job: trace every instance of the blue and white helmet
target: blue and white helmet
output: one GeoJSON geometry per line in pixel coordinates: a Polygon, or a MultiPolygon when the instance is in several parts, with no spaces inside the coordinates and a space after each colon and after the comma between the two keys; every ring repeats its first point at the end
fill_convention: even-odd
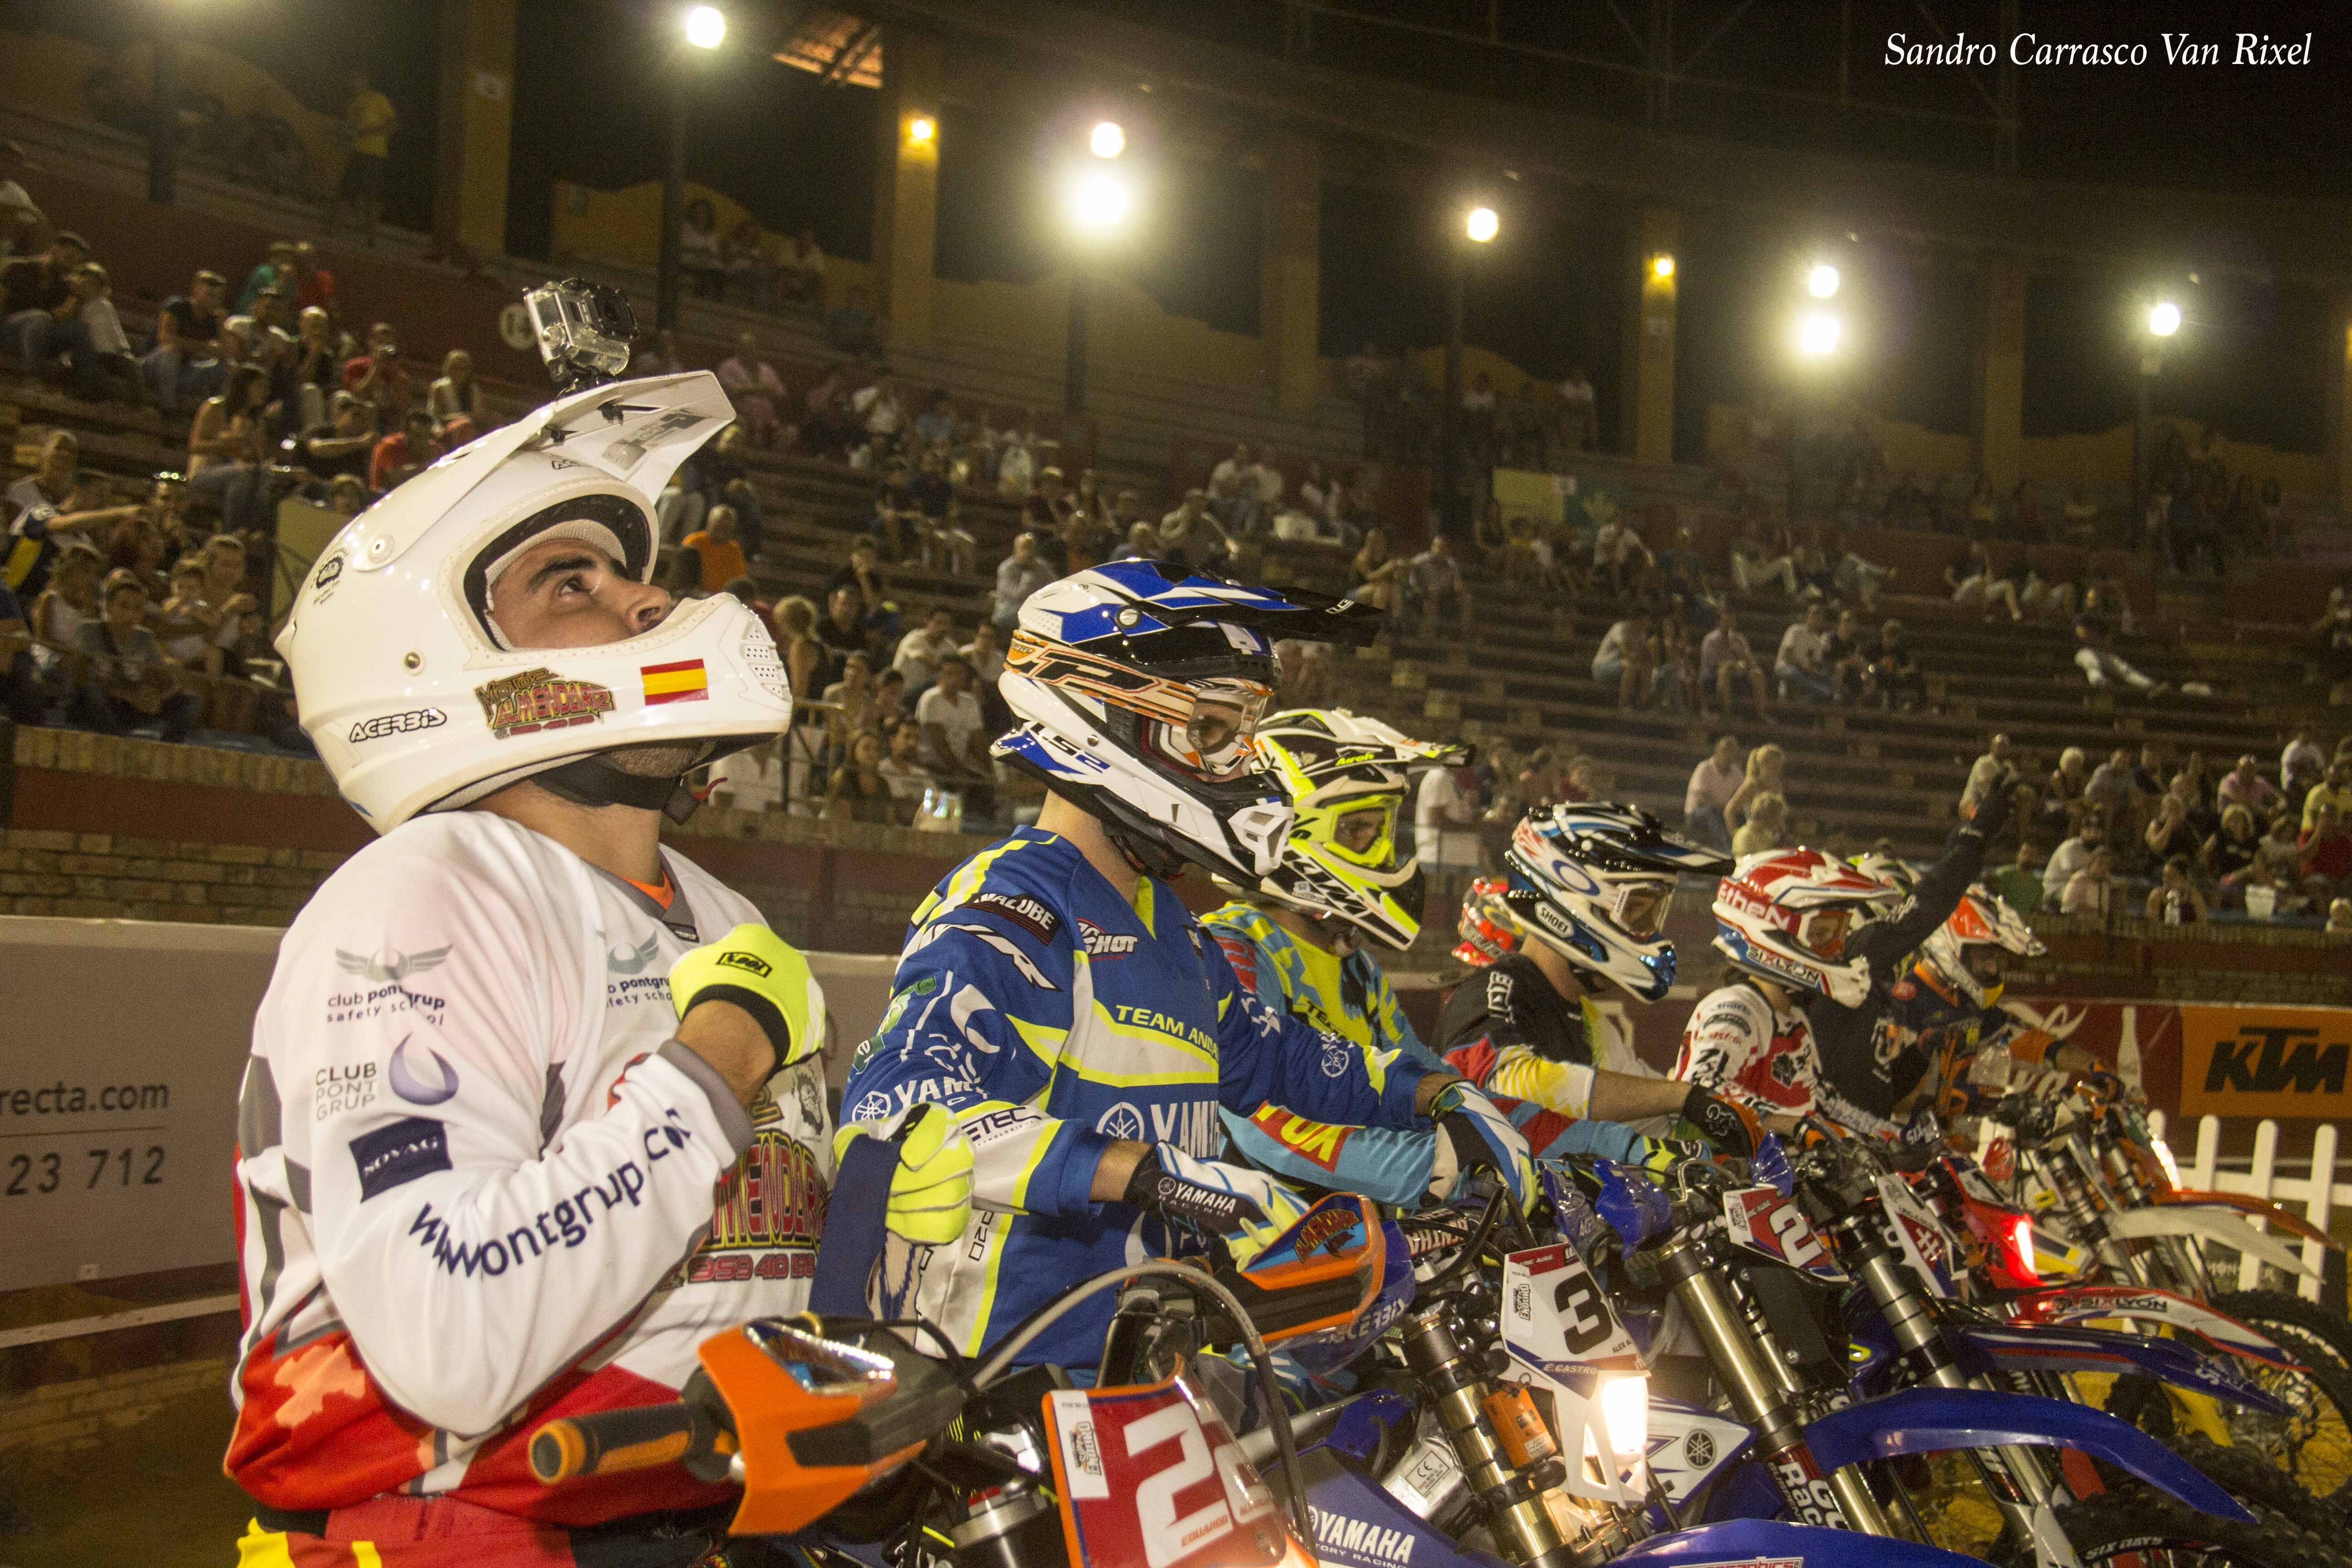
{"type": "Polygon", "coordinates": [[[1254,732],[1279,678],[1273,645],[1280,638],[1363,643],[1379,630],[1381,612],[1345,600],[1298,591],[1278,594],[1148,560],[1128,560],[1075,574],[1038,590],[1023,605],[998,687],[1018,721],[992,751],[1103,821],[1124,853],[1147,873],[1166,877],[1188,859],[1249,887],[1277,869],[1293,816],[1278,784],[1262,769],[1254,732]]]}
{"type": "Polygon", "coordinates": [[[1612,981],[1644,1002],[1663,999],[1675,981],[1676,952],[1663,931],[1679,875],[1719,877],[1732,867],[1728,856],[1666,832],[1651,814],[1638,806],[1603,803],[1575,803],[1532,809],[1518,823],[1507,851],[1503,902],[1528,935],[1553,948],[1581,973],[1612,981]]]}

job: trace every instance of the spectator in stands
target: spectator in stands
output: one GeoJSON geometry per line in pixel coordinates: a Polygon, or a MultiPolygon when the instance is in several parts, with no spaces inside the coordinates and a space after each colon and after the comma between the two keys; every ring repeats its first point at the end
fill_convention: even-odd
{"type": "Polygon", "coordinates": [[[709,199],[698,197],[688,204],[681,217],[677,248],[679,272],[696,298],[720,299],[727,275],[722,261],[716,208],[709,199]]]}
{"type": "MultiPolygon", "coordinates": [[[[828,735],[824,755],[830,763],[845,758],[850,740],[856,732],[878,729],[886,714],[880,688],[875,678],[873,660],[864,651],[852,651],[842,657],[839,679],[826,685],[820,697],[827,708],[828,735]]],[[[896,712],[895,698],[888,710],[896,712]]]]}
{"type": "Polygon", "coordinates": [[[1113,552],[1110,560],[1160,559],[1159,529],[1149,521],[1137,521],[1128,530],[1125,542],[1113,552]]]}
{"type": "Polygon", "coordinates": [[[1087,570],[1100,563],[1099,545],[1097,536],[1083,515],[1074,511],[1063,523],[1055,542],[1059,552],[1060,562],[1066,573],[1087,570]]]}
{"type": "Polygon", "coordinates": [[[1655,567],[1655,559],[1629,519],[1621,512],[1612,514],[1595,531],[1593,554],[1595,586],[1604,589],[1620,602],[1630,596],[1655,567]]]}
{"type": "Polygon", "coordinates": [[[155,345],[140,362],[141,372],[158,407],[167,414],[178,413],[186,403],[215,395],[226,378],[221,339],[224,318],[221,306],[226,282],[219,273],[207,269],[197,271],[186,294],[165,299],[155,321],[155,345]]]}
{"type": "Polygon", "coordinates": [[[722,808],[760,812],[783,809],[787,773],[779,741],[772,740],[749,750],[734,753],[713,763],[709,769],[710,803],[722,808]]]}
{"type": "Polygon", "coordinates": [[[1759,796],[1769,792],[1784,795],[1788,794],[1785,777],[1786,753],[1777,743],[1767,743],[1748,753],[1742,782],[1724,807],[1725,825],[1736,837],[1759,796]]]}
{"type": "Polygon", "coordinates": [[[2162,863],[2158,885],[2149,890],[2143,913],[2148,921],[2174,925],[2210,921],[2210,912],[2203,895],[2189,878],[2190,861],[2186,855],[2173,855],[2162,863]]]}
{"type": "Polygon", "coordinates": [[[1402,579],[1409,565],[1403,557],[1391,555],[1386,530],[1375,527],[1368,531],[1351,563],[1351,574],[1357,582],[1349,589],[1347,597],[1394,616],[1402,606],[1402,579]]]}
{"type": "Polygon", "coordinates": [[[2290,802],[2300,801],[2325,775],[2328,762],[2327,753],[2316,743],[2310,727],[2304,726],[2297,729],[2281,752],[2279,777],[2281,789],[2290,802]]]}
{"type": "Polygon", "coordinates": [[[944,660],[958,654],[952,612],[941,605],[930,610],[923,625],[904,634],[898,645],[891,665],[906,677],[909,697],[917,698],[932,681],[944,660]]]}
{"type": "Polygon", "coordinates": [[[950,493],[943,514],[936,519],[925,517],[922,523],[921,563],[925,569],[947,572],[962,578],[976,574],[977,538],[963,519],[961,497],[950,493]]]}
{"type": "Polygon", "coordinates": [[[1431,907],[1444,908],[1448,897],[1458,902],[1462,883],[1478,869],[1480,845],[1476,829],[1477,802],[1475,776],[1474,769],[1437,767],[1425,771],[1416,790],[1414,813],[1416,858],[1433,880],[1442,884],[1431,889],[1431,907]]]}
{"type": "Polygon", "coordinates": [[[746,216],[730,229],[719,247],[719,261],[723,279],[740,285],[746,301],[753,310],[766,311],[771,308],[772,268],[768,258],[765,236],[757,221],[746,216]]]}
{"type": "Polygon", "coordinates": [[[1701,642],[1699,681],[1703,700],[1710,697],[1727,717],[1734,710],[1734,689],[1743,685],[1748,689],[1759,716],[1769,720],[1775,710],[1765,673],[1746,639],[1738,630],[1735,612],[1727,605],[1717,612],[1716,626],[1701,642]]]}
{"type": "Polygon", "coordinates": [[[2096,810],[2121,820],[2132,812],[2134,801],[2136,772],[2130,751],[2117,747],[2100,766],[2092,772],[2083,792],[2088,808],[2096,810]]]}
{"type": "Polygon", "coordinates": [[[1656,674],[1653,699],[1663,701],[1675,712],[1697,712],[1703,708],[1697,676],[1699,659],[1696,644],[1677,606],[1672,605],[1656,619],[1656,674]]]}
{"type": "Polygon", "coordinates": [[[328,422],[331,395],[340,387],[341,361],[332,332],[330,316],[321,307],[304,307],[298,318],[293,368],[298,388],[298,427],[306,432],[328,422]]]}
{"type": "Polygon", "coordinates": [[[815,238],[813,229],[803,226],[786,245],[773,277],[776,296],[782,302],[823,305],[824,291],[825,258],[815,238]]]}
{"type": "Polygon", "coordinates": [[[218,511],[226,529],[239,532],[266,531],[271,521],[267,437],[262,422],[268,378],[258,367],[242,364],[233,368],[222,394],[207,399],[199,409],[190,431],[188,476],[191,500],[218,511]]]}
{"type": "Polygon", "coordinates": [[[840,352],[861,355],[879,353],[883,346],[867,289],[855,284],[847,289],[843,302],[827,319],[826,334],[829,344],[840,352]]]}
{"type": "Polygon", "coordinates": [[[102,615],[99,586],[106,571],[102,554],[84,539],[73,538],[57,552],[55,567],[33,601],[29,626],[35,647],[36,672],[47,703],[68,702],[74,698],[73,660],[79,628],[102,615]]]}
{"type": "Polygon", "coordinates": [[[480,389],[473,375],[473,361],[468,351],[452,348],[444,357],[441,375],[431,384],[427,393],[426,408],[441,441],[448,447],[462,446],[473,439],[482,426],[480,389]]]}
{"type": "Polygon", "coordinates": [[[53,312],[52,324],[38,350],[43,356],[26,364],[27,371],[48,373],[60,354],[67,360],[66,390],[76,398],[91,403],[108,401],[121,382],[134,388],[140,384],[137,364],[110,297],[110,280],[105,268],[95,261],[84,261],[68,275],[68,299],[53,312]]]}
{"type": "Polygon", "coordinates": [[[744,454],[749,441],[741,423],[732,423],[723,429],[710,446],[698,452],[686,467],[707,507],[723,504],[731,507],[737,515],[739,542],[747,559],[756,560],[763,550],[765,536],[764,512],[744,454]]]}
{"type": "Polygon", "coordinates": [[[1953,603],[1966,612],[1981,613],[1986,620],[1993,619],[1994,605],[2006,605],[2013,622],[2024,618],[2015,584],[1995,569],[1987,543],[1980,538],[1970,540],[1960,562],[1945,569],[1945,580],[1951,592],[1953,603]]]}
{"type": "Polygon", "coordinates": [[[425,409],[409,409],[400,429],[383,437],[375,446],[369,468],[369,488],[379,493],[386,492],[428,467],[440,457],[442,448],[436,437],[434,417],[425,409]]]}
{"type": "Polygon", "coordinates": [[[754,443],[763,448],[774,447],[783,426],[777,407],[787,396],[783,382],[772,365],[761,356],[756,336],[748,330],[738,336],[735,352],[719,364],[715,372],[754,443]]]}
{"type": "Polygon", "coordinates": [[[2153,862],[2159,863],[2172,857],[2194,852],[2203,838],[2191,818],[2191,797],[2188,785],[2188,774],[2178,774],[2158,800],[2142,835],[2145,848],[2153,862]]]}
{"type": "Polygon", "coordinates": [[[383,178],[389,153],[389,141],[398,128],[399,115],[388,98],[373,88],[363,65],[352,70],[341,134],[347,150],[338,190],[328,210],[324,229],[331,237],[337,229],[346,204],[354,206],[363,219],[367,246],[375,248],[381,215],[383,178]]]}
{"type": "Polygon", "coordinates": [[[1769,790],[1755,796],[1747,820],[1733,835],[1733,855],[1739,858],[1787,847],[1790,841],[1789,804],[1785,796],[1769,790]]]}
{"type": "Polygon", "coordinates": [[[1864,613],[1875,613],[1877,596],[1898,574],[1898,568],[1880,566],[1845,547],[1841,536],[1837,562],[1832,574],[1832,584],[1837,594],[1858,603],[1864,613]]]}
{"type": "Polygon", "coordinates": [[[2123,888],[2114,878],[2112,852],[2104,845],[2092,851],[2084,866],[2067,878],[2060,900],[2060,912],[2069,916],[2087,916],[2104,921],[2121,910],[2123,888]]]}
{"type": "Polygon", "coordinates": [[[269,242],[265,258],[250,269],[237,294],[233,308],[234,313],[253,314],[265,290],[283,285],[290,293],[295,284],[295,246],[292,240],[281,239],[269,242]]]}
{"type": "Polygon", "coordinates": [[[820,690],[842,678],[847,657],[854,653],[873,657],[872,638],[865,613],[863,597],[856,583],[843,582],[829,590],[825,615],[815,627],[815,636],[825,650],[825,663],[818,681],[808,689],[820,690]]]}
{"type": "Polygon", "coordinates": [[[1207,492],[1209,507],[1228,537],[1240,540],[1250,536],[1263,503],[1259,467],[1248,444],[1238,444],[1230,457],[1219,462],[1212,471],[1207,492]]]}
{"type": "Polygon", "coordinates": [[[0,257],[26,256],[37,248],[47,221],[20,180],[33,168],[22,145],[13,140],[0,140],[0,257]]]}
{"type": "Polygon", "coordinates": [[[296,444],[302,467],[317,478],[329,479],[346,475],[365,483],[378,441],[378,413],[374,405],[346,391],[338,390],[332,395],[331,422],[305,432],[296,444]]]}
{"type": "Polygon", "coordinates": [[[933,525],[945,517],[956,492],[947,474],[947,459],[944,447],[928,443],[923,446],[914,471],[908,481],[908,497],[922,524],[933,525]]]}
{"type": "Polygon", "coordinates": [[[2219,827],[2204,842],[2199,851],[2199,867],[2215,884],[2224,907],[2242,907],[2244,885],[2248,875],[2261,857],[2261,842],[2255,814],[2245,805],[2233,803],[2223,808],[2219,827]]]}
{"type": "Polygon", "coordinates": [[[2258,760],[2252,752],[2239,756],[2232,770],[2220,780],[2213,792],[2216,804],[2224,808],[2232,804],[2244,805],[2256,816],[2265,819],[2285,803],[2285,796],[2263,773],[2258,760]]]}
{"type": "Polygon", "coordinates": [[[1026,532],[1014,536],[1011,553],[999,564],[993,594],[993,621],[1000,632],[1009,636],[1016,625],[1020,607],[1032,594],[1055,579],[1052,567],[1040,558],[1036,535],[1026,532]]]}
{"type": "Polygon", "coordinates": [[[1019,515],[1023,529],[1039,536],[1041,552],[1059,565],[1055,552],[1046,542],[1057,541],[1062,522],[1070,515],[1070,500],[1065,489],[1063,471],[1056,466],[1048,466],[1036,473],[1034,489],[1023,502],[1019,515]]]}
{"type": "Polygon", "coordinates": [[[1809,604],[1801,618],[1786,627],[1776,655],[1774,672],[1783,700],[1793,698],[1825,703],[1836,701],[1837,689],[1831,671],[1831,649],[1826,606],[1818,601],[1809,604]]]}
{"type": "Polygon", "coordinates": [[[2085,752],[2079,746],[2068,746],[2061,752],[2057,767],[2051,773],[2042,796],[2042,826],[2058,831],[2061,837],[2072,834],[2090,802],[2086,792],[2090,777],[2085,752]]]}
{"type": "Polygon", "coordinates": [[[2045,900],[2053,902],[2061,901],[2070,877],[2088,865],[2092,853],[2103,849],[2106,843],[2106,822],[2096,809],[2085,813],[2076,835],[2063,842],[2050,856],[2044,876],[2045,900]]]}
{"type": "Polygon", "coordinates": [[[1158,529],[1159,556],[1180,567],[1213,571],[1230,553],[1231,542],[1209,506],[1207,493],[1197,487],[1187,490],[1178,508],[1163,516],[1158,529]]]}
{"type": "Polygon", "coordinates": [[[233,534],[221,533],[206,541],[203,553],[206,573],[205,605],[218,618],[213,637],[221,652],[223,673],[241,677],[246,674],[246,661],[265,626],[249,583],[250,554],[245,542],[233,534]]]}
{"type": "MultiPolygon", "coordinates": [[[[8,587],[0,584],[0,710],[16,724],[29,726],[40,723],[46,704],[39,679],[32,632],[20,600],[8,587]]],[[[5,209],[0,206],[0,224],[5,224],[5,209]]]]}
{"type": "Polygon", "coordinates": [[[827,821],[854,821],[886,826],[894,821],[893,806],[896,795],[892,782],[883,773],[887,745],[878,732],[869,730],[857,732],[850,743],[847,759],[832,772],[821,814],[827,821]]]}
{"type": "Polygon", "coordinates": [[[1778,581],[1789,599],[1800,596],[1793,562],[1785,551],[1775,554],[1765,538],[1759,519],[1750,512],[1729,545],[1729,569],[1736,590],[1744,595],[1755,592],[1760,584],[1778,581]]]}
{"type": "Polygon", "coordinates": [[[17,565],[18,558],[25,552],[24,539],[40,540],[60,533],[88,532],[97,525],[82,521],[66,522],[79,479],[79,438],[72,430],[53,430],[43,443],[36,468],[9,486],[4,497],[13,523],[37,512],[37,529],[15,534],[7,555],[0,558],[13,573],[8,586],[37,594],[40,584],[25,582],[33,564],[17,565]]]}
{"type": "Polygon", "coordinates": [[[79,626],[75,646],[82,679],[75,701],[75,717],[82,725],[108,733],[119,733],[136,725],[160,721],[164,742],[183,742],[201,713],[196,697],[179,689],[172,667],[145,623],[149,603],[146,589],[131,573],[113,573],[102,588],[102,616],[79,626]]]}
{"type": "Polygon", "coordinates": [[[991,738],[981,706],[971,689],[975,672],[960,655],[942,663],[936,682],[917,705],[916,718],[923,737],[922,761],[943,785],[962,791],[982,815],[990,809],[992,765],[987,752],[991,738]]]}
{"type": "Polygon", "coordinates": [[[1883,710],[1907,711],[1928,705],[1925,675],[1908,642],[1906,627],[1898,618],[1885,621],[1879,632],[1876,650],[1869,664],[1868,695],[1875,698],[1883,710]]]}
{"type": "Polygon", "coordinates": [[[1861,626],[1858,616],[1852,609],[1841,609],[1828,641],[1827,658],[1835,700],[1840,704],[1860,704],[1867,689],[1869,659],[1874,650],[1861,626]]]}
{"type": "Polygon", "coordinates": [[[0,268],[0,308],[4,310],[9,349],[18,367],[32,371],[68,351],[67,332],[60,329],[58,317],[69,302],[71,273],[91,258],[88,241],[69,231],[59,231],[38,256],[10,261],[0,268]]]}
{"type": "Polygon", "coordinates": [[[2332,805],[2341,816],[2352,815],[2352,759],[2340,749],[2323,780],[2307,790],[2303,799],[2300,815],[2301,826],[2306,831],[2315,826],[2322,807],[2332,805]]]}
{"type": "Polygon", "coordinates": [[[1620,710],[1629,711],[1651,706],[1655,683],[1654,647],[1650,616],[1638,605],[1628,616],[1613,623],[1606,632],[1594,657],[1591,668],[1592,679],[1606,690],[1613,689],[1620,710]]]}
{"type": "Polygon", "coordinates": [[[1731,848],[1733,836],[1724,813],[1743,786],[1742,752],[1736,736],[1727,733],[1719,735],[1711,752],[1694,768],[1685,793],[1685,830],[1698,840],[1726,852],[1731,848]]]}
{"type": "Polygon", "coordinates": [[[920,764],[921,729],[913,720],[901,718],[886,723],[881,733],[886,752],[876,769],[891,793],[889,821],[901,827],[911,825],[930,779],[920,764]]]}
{"type": "Polygon", "coordinates": [[[345,389],[377,406],[381,417],[387,422],[404,418],[411,399],[410,378],[400,362],[396,332],[389,323],[378,321],[369,330],[366,353],[348,360],[343,366],[342,380],[345,389]]]}
{"type": "Polygon", "coordinates": [[[739,522],[733,508],[722,505],[708,509],[703,530],[688,536],[682,542],[698,552],[701,563],[700,584],[705,593],[719,593],[729,582],[749,575],[749,566],[740,543],[739,522]]]}
{"type": "Polygon", "coordinates": [[[2045,899],[2043,871],[2045,853],[2040,841],[2028,837],[2020,841],[2012,862],[1991,870],[1984,878],[1985,885],[1994,895],[2021,915],[2030,917],[2042,907],[2045,899]]]}
{"type": "Polygon", "coordinates": [[[1404,595],[1409,615],[1417,611],[1423,637],[1437,636],[1441,617],[1448,608],[1454,612],[1458,631],[1467,637],[1475,621],[1471,587],[1456,559],[1453,539],[1433,530],[1428,548],[1412,560],[1404,577],[1404,595]]]}
{"type": "Polygon", "coordinates": [[[2067,581],[2052,582],[2042,577],[2037,567],[2029,563],[2020,600],[2024,612],[2037,620],[2052,621],[2071,619],[2076,610],[2077,596],[2074,585],[2067,581]]]}
{"type": "Polygon", "coordinates": [[[2117,680],[2142,695],[2162,695],[2169,687],[2148,677],[2116,653],[2105,616],[2087,605],[2074,618],[2074,634],[2078,645],[2074,659],[2092,689],[2102,689],[2117,680]]]}

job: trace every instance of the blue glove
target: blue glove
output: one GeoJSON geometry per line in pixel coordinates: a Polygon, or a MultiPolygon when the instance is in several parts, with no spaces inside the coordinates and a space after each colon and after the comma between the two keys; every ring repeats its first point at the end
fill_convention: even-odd
{"type": "Polygon", "coordinates": [[[1440,1092],[1431,1109],[1441,1136],[1432,1175],[1433,1196],[1440,1182],[1451,1187],[1453,1173],[1445,1170],[1449,1149],[1457,1171],[1483,1165],[1495,1171],[1509,1188],[1523,1212],[1538,1191],[1527,1141],[1486,1095],[1466,1081],[1457,1081],[1440,1092]]]}
{"type": "Polygon", "coordinates": [[[1601,1190],[1594,1209],[1619,1236],[1629,1251],[1667,1228],[1672,1220],[1672,1202],[1668,1195],[1652,1184],[1643,1171],[1612,1162],[1601,1164],[1601,1190]]]}

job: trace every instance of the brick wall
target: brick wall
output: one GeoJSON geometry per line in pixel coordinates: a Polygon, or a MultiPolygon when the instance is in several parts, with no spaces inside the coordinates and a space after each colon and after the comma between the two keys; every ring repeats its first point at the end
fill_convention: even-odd
{"type": "Polygon", "coordinates": [[[12,914],[284,926],[344,856],[328,851],[14,828],[0,831],[0,910],[12,914]]]}
{"type": "Polygon", "coordinates": [[[0,1452],[23,1447],[68,1449],[97,1447],[107,1430],[136,1425],[179,1398],[202,1390],[218,1394],[227,1387],[228,1358],[174,1361],[90,1377],[47,1383],[20,1394],[0,1394],[0,1452]]]}

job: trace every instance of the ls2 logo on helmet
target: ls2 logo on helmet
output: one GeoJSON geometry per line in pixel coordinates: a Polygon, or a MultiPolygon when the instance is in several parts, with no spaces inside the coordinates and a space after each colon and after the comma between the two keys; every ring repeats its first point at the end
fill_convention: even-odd
{"type": "Polygon", "coordinates": [[[501,740],[544,731],[591,723],[616,708],[614,694],[607,687],[593,682],[559,677],[553,670],[540,667],[475,689],[494,738],[501,740]]]}
{"type": "Polygon", "coordinates": [[[378,716],[356,722],[348,735],[349,743],[354,744],[394,735],[438,728],[446,723],[446,715],[440,709],[429,707],[378,716]]]}

